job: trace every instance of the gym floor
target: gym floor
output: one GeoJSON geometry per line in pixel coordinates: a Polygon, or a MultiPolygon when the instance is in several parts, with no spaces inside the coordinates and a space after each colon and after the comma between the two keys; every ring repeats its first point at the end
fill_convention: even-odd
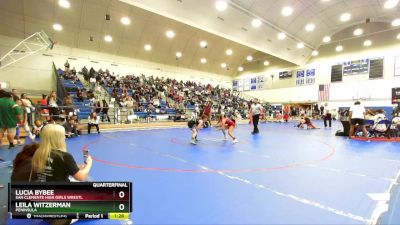
{"type": "MultiPolygon", "coordinates": [[[[295,128],[293,123],[269,123],[260,125],[260,135],[251,135],[251,125],[239,125],[235,131],[239,143],[235,144],[229,139],[225,141],[221,132],[209,127],[200,131],[198,144],[194,146],[189,144],[191,130],[182,128],[109,132],[81,136],[68,141],[68,150],[74,157],[78,164],[83,162],[82,148],[87,145],[94,160],[90,181],[133,181],[133,211],[131,217],[133,224],[369,224],[379,202],[371,196],[377,193],[388,193],[390,187],[395,186],[400,164],[400,143],[392,142],[370,142],[349,140],[345,137],[336,137],[335,133],[341,125],[335,122],[332,128],[309,130],[295,128]]],[[[6,161],[0,164],[1,183],[6,184],[9,180],[11,168],[8,166],[19,150],[0,149],[0,154],[6,161]]],[[[399,205],[396,200],[400,195],[397,190],[392,196],[390,211],[384,215],[384,223],[391,224],[400,221],[399,205]]],[[[124,224],[128,221],[79,221],[75,224],[124,224]]],[[[5,187],[0,192],[2,206],[7,204],[7,191],[5,187]]],[[[8,220],[6,224],[27,224],[27,221],[8,220]]],[[[7,207],[3,207],[0,216],[5,219],[7,207]]],[[[44,224],[43,222],[30,220],[28,224],[44,224]]],[[[316,122],[317,126],[322,127],[321,122],[316,122]]]]}

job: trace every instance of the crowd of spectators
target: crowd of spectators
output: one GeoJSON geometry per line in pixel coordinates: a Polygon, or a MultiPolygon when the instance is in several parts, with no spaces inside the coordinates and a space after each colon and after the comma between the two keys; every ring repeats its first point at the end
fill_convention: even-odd
{"type": "Polygon", "coordinates": [[[92,68],[88,69],[84,66],[81,72],[87,82],[89,82],[93,90],[96,86],[100,85],[107,89],[111,95],[120,105],[128,108],[128,115],[136,112],[165,113],[165,109],[174,109],[177,111],[182,112],[189,108],[195,112],[195,116],[200,116],[206,107],[210,105],[212,114],[216,114],[223,113],[233,115],[238,115],[242,117],[247,117],[249,107],[248,102],[236,95],[229,89],[209,84],[203,84],[190,81],[179,81],[175,79],[160,77],[146,76],[142,74],[138,76],[134,75],[130,75],[122,76],[111,73],[107,68],[104,72],[101,68],[97,71],[92,68]]]}

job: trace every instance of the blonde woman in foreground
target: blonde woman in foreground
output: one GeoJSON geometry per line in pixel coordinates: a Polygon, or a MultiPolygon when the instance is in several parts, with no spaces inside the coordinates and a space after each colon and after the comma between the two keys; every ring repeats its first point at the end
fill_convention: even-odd
{"type": "Polygon", "coordinates": [[[85,164],[81,165],[78,167],[74,159],[71,154],[67,152],[65,138],[65,130],[62,126],[54,124],[47,124],[42,130],[40,137],[40,145],[33,156],[32,161],[33,178],[32,181],[43,182],[69,182],[69,176],[71,176],[77,180],[82,181],[86,179],[92,166],[92,158],[88,156],[85,164]]]}

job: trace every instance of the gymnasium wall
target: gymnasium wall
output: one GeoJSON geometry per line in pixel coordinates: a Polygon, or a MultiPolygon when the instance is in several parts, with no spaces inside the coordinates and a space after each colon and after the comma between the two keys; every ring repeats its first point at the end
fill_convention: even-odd
{"type": "Polygon", "coordinates": [[[257,91],[247,91],[246,94],[274,103],[301,102],[318,102],[318,90],[319,84],[326,84],[330,83],[331,76],[331,66],[345,61],[379,57],[384,57],[384,75],[383,79],[369,80],[368,75],[361,75],[343,76],[343,81],[330,84],[330,104],[332,107],[349,106],[353,104],[355,99],[361,99],[364,105],[371,106],[391,106],[391,87],[400,87],[400,77],[394,77],[394,60],[395,56],[400,56],[400,42],[394,45],[377,48],[366,49],[361,48],[357,51],[353,51],[341,54],[336,53],[323,57],[318,57],[314,59],[307,65],[276,70],[269,70],[259,73],[246,72],[234,79],[250,77],[257,75],[264,75],[267,79],[267,90],[257,91]],[[288,79],[280,80],[277,74],[281,71],[293,70],[294,71],[300,69],[316,69],[315,85],[296,86],[296,74],[294,73],[292,78],[288,79]],[[274,73],[274,78],[269,77],[274,73]]]}
{"type": "Polygon", "coordinates": [[[89,69],[92,67],[96,70],[100,69],[104,70],[107,69],[112,72],[121,76],[136,74],[137,75],[143,74],[147,76],[168,77],[180,80],[187,81],[189,80],[199,82],[206,84],[220,85],[226,87],[231,88],[231,77],[217,74],[208,73],[200,71],[165,65],[141,60],[113,55],[108,54],[61,46],[57,46],[51,53],[53,55],[53,59],[56,66],[64,69],[64,64],[67,58],[72,58],[67,60],[69,60],[71,67],[75,67],[79,72],[84,65],[89,69]]]}
{"type": "MultiPolygon", "coordinates": [[[[55,89],[55,84],[52,78],[52,64],[55,63],[56,67],[64,68],[64,63],[67,58],[74,58],[69,60],[71,67],[75,67],[79,72],[84,65],[89,69],[92,67],[97,70],[101,68],[104,70],[108,68],[112,72],[121,76],[131,74],[139,75],[143,73],[147,76],[163,76],[185,81],[189,80],[199,82],[206,84],[220,85],[231,89],[232,77],[221,75],[154,63],[146,61],[97,52],[57,45],[55,45],[53,50],[51,50],[33,55],[15,64],[4,69],[0,70],[0,82],[5,81],[9,83],[11,88],[15,88],[19,90],[29,89],[33,95],[39,95],[42,93],[47,93],[51,90],[55,89]]],[[[0,57],[17,45],[22,40],[14,38],[0,35],[0,57]]]]}

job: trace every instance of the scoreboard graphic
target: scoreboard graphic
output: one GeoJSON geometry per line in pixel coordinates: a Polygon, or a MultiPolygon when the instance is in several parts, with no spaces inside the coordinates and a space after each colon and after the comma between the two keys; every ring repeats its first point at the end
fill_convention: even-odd
{"type": "Polygon", "coordinates": [[[8,210],[12,219],[129,219],[132,211],[132,186],[130,182],[73,182],[69,183],[13,183],[9,184],[9,197],[8,210]]]}

